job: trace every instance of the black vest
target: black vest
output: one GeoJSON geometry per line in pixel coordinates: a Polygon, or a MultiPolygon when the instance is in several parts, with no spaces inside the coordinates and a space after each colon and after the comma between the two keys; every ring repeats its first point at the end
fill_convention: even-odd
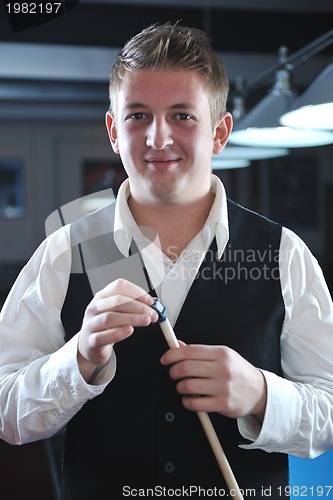
{"type": "MultiPolygon", "coordinates": [[[[101,395],[86,403],[67,426],[64,460],[62,500],[120,500],[135,488],[137,496],[149,487],[151,497],[159,497],[169,489],[170,496],[181,493],[186,497],[190,492],[192,498],[201,498],[204,491],[228,490],[196,414],[184,409],[166,367],[161,366],[159,359],[167,347],[159,326],[153,325],[146,328],[137,328],[130,338],[115,345],[117,367],[116,376],[101,395]]],[[[230,238],[222,259],[218,259],[214,240],[188,294],[174,329],[177,337],[187,343],[224,344],[234,349],[255,366],[281,375],[280,333],[285,313],[279,278],[278,253],[282,227],[228,200],[230,238]]],[[[288,483],[288,456],[283,454],[241,449],[238,445],[246,442],[237,429],[237,421],[217,414],[210,414],[211,419],[238,483],[245,497],[261,497],[281,498],[288,483]]],[[[99,216],[110,227],[110,207],[98,215],[94,214],[72,225],[72,243],[82,243],[73,249],[73,254],[83,256],[85,271],[99,266],[103,270],[108,263],[104,255],[112,255],[112,259],[120,259],[121,255],[116,248],[111,235],[102,229],[103,237],[95,236],[99,216]],[[109,253],[101,252],[95,264],[90,258],[95,248],[109,247],[109,253]]],[[[85,307],[93,297],[86,273],[72,274],[62,314],[67,340],[80,330],[85,307]]],[[[136,277],[142,274],[142,265],[132,258],[132,262],[141,268],[136,277]]]]}

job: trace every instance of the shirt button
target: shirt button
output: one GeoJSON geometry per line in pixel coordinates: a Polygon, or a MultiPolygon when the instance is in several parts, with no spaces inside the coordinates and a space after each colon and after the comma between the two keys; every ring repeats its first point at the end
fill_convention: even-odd
{"type": "Polygon", "coordinates": [[[175,466],[173,462],[166,462],[164,465],[164,471],[169,474],[173,473],[175,469],[175,466]]]}
{"type": "Polygon", "coordinates": [[[175,413],[171,412],[173,411],[168,411],[167,413],[166,411],[164,418],[165,416],[165,421],[168,423],[173,423],[175,419],[176,418],[175,413]]]}

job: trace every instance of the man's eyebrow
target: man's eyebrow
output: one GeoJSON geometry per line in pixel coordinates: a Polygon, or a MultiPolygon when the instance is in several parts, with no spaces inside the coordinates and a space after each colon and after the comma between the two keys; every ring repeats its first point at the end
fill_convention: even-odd
{"type": "Polygon", "coordinates": [[[134,103],[130,103],[126,104],[126,108],[129,109],[142,108],[146,109],[148,107],[144,104],[139,102],[132,102],[134,103]]]}
{"type": "Polygon", "coordinates": [[[188,103],[177,103],[179,104],[175,104],[171,106],[171,109],[190,109],[192,106],[188,103]]]}
{"type": "MultiPolygon", "coordinates": [[[[138,102],[134,102],[132,103],[128,103],[126,106],[126,108],[130,110],[135,109],[147,109],[150,107],[142,103],[138,102]]],[[[177,103],[170,106],[169,109],[190,109],[191,107],[192,106],[188,103],[177,103]]]]}

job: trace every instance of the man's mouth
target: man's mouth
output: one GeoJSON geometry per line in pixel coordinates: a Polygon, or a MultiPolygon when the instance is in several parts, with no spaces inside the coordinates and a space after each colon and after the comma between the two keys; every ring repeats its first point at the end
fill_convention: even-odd
{"type": "Polygon", "coordinates": [[[155,157],[157,158],[146,158],[146,162],[149,168],[156,170],[165,171],[169,170],[176,167],[178,164],[180,160],[179,158],[161,158],[155,157]]]}

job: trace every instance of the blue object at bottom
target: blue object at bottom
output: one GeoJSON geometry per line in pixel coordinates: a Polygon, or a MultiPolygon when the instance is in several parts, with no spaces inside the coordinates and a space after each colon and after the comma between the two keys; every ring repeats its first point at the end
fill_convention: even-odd
{"type": "Polygon", "coordinates": [[[314,498],[333,499],[333,451],[329,451],[314,459],[297,458],[293,456],[289,456],[290,472],[290,498],[294,500],[300,500],[305,498],[309,499],[314,498]]]}

